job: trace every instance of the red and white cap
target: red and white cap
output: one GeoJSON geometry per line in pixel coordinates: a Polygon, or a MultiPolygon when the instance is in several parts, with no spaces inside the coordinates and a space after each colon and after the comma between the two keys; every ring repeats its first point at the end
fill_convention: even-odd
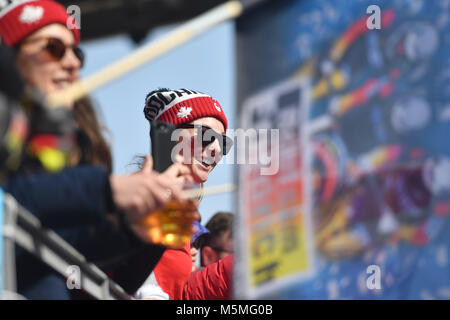
{"type": "MultiPolygon", "coordinates": [[[[48,0],[4,0],[0,2],[0,35],[4,42],[9,46],[14,46],[34,32],[41,28],[54,23],[58,23],[67,26],[69,20],[71,25],[76,21],[69,15],[64,7],[56,1],[48,0]]],[[[78,44],[80,40],[80,32],[79,27],[69,28],[73,33],[75,39],[75,43],[78,44]]]]}
{"type": "Polygon", "coordinates": [[[171,123],[177,126],[188,123],[200,118],[208,117],[212,117],[217,119],[223,123],[225,130],[227,130],[227,119],[218,101],[208,95],[197,91],[185,89],[173,90],[163,90],[155,91],[147,96],[144,111],[145,116],[150,122],[154,120],[171,123]]]}

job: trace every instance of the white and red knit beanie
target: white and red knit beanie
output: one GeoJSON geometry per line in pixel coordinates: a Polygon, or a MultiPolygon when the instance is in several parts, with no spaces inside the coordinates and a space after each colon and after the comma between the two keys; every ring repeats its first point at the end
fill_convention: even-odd
{"type": "Polygon", "coordinates": [[[222,108],[217,100],[206,94],[197,91],[185,89],[173,90],[167,90],[164,89],[155,91],[147,96],[144,109],[145,116],[150,122],[154,120],[164,122],[171,123],[177,126],[188,123],[200,118],[209,117],[215,118],[223,123],[225,130],[227,130],[228,123],[222,108]]]}
{"type": "MultiPolygon", "coordinates": [[[[0,35],[4,42],[9,46],[14,46],[34,32],[41,28],[54,23],[58,23],[67,26],[68,19],[72,19],[63,6],[55,1],[49,0],[0,0],[0,35]]],[[[79,28],[71,28],[75,39],[75,43],[78,44],[80,40],[80,32],[79,28]]]]}

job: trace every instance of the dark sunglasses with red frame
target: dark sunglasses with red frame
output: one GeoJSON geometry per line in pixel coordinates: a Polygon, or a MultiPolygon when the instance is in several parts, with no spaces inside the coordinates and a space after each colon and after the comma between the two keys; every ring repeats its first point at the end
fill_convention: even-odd
{"type": "Polygon", "coordinates": [[[46,42],[45,46],[41,49],[45,50],[57,61],[61,60],[65,56],[67,48],[70,48],[81,64],[81,68],[84,64],[85,58],[84,51],[76,45],[66,45],[61,39],[54,37],[37,37],[35,38],[27,39],[23,41],[18,45],[20,46],[26,43],[30,43],[45,40],[46,42]]]}
{"type": "Polygon", "coordinates": [[[220,139],[219,143],[222,149],[222,154],[225,155],[229,152],[233,144],[233,140],[229,137],[224,134],[221,134],[209,127],[204,125],[187,124],[183,124],[178,126],[178,128],[194,128],[198,130],[197,137],[203,148],[204,148],[213,143],[216,139],[220,139]]]}

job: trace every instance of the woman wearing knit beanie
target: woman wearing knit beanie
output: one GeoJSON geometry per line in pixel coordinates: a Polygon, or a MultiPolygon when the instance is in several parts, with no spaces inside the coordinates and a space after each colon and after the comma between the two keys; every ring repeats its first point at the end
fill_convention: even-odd
{"type": "MultiPolygon", "coordinates": [[[[160,89],[151,92],[147,96],[144,111],[145,116],[151,123],[155,121],[170,123],[183,130],[183,139],[187,138],[191,148],[190,159],[184,159],[184,165],[189,166],[191,178],[198,183],[206,182],[210,173],[221,159],[229,150],[232,145],[232,140],[225,136],[228,124],[227,119],[219,102],[210,96],[194,90],[182,89],[176,90],[160,89]]],[[[152,274],[138,291],[136,297],[140,299],[169,299],[178,300],[182,299],[183,287],[192,272],[192,262],[190,252],[190,244],[179,250],[166,250],[163,256],[156,266],[152,274]]]]}
{"type": "MultiPolygon", "coordinates": [[[[190,173],[186,167],[174,165],[165,174],[158,174],[152,170],[151,159],[140,172],[127,176],[119,176],[111,175],[110,151],[101,134],[97,119],[92,107],[87,102],[81,106],[77,100],[68,106],[74,109],[75,119],[83,136],[79,157],[73,160],[74,169],[68,169],[53,175],[38,174],[45,181],[53,181],[57,178],[66,183],[63,187],[59,184],[30,190],[23,189],[34,181],[24,176],[18,181],[10,181],[12,186],[8,191],[22,203],[28,199],[27,208],[46,225],[51,227],[55,225],[71,234],[64,238],[84,254],[83,248],[90,250],[94,248],[101,249],[92,252],[92,256],[99,254],[105,259],[103,252],[117,251],[123,243],[118,244],[107,242],[108,236],[118,241],[124,239],[145,251],[139,250],[135,256],[148,264],[156,264],[162,253],[161,247],[148,244],[139,223],[147,214],[164,205],[173,198],[183,201],[181,187],[176,185],[177,176],[190,173]],[[77,200],[69,203],[78,203],[69,208],[75,215],[73,220],[67,219],[68,208],[61,209],[60,203],[64,203],[64,197],[77,200]],[[60,200],[42,196],[42,193],[48,194],[52,188],[64,193],[60,200]],[[83,177],[67,178],[67,173],[80,172],[86,173],[83,177]],[[114,234],[103,234],[104,230],[114,229],[114,234]],[[83,184],[88,178],[90,182],[87,187],[83,184]],[[88,239],[93,239],[99,243],[89,243],[88,239]],[[87,213],[92,213],[89,219],[84,218],[87,213]],[[83,204],[88,207],[79,212],[83,204]],[[93,165],[101,165],[105,170],[93,165]],[[87,238],[85,229],[89,230],[87,238]],[[81,242],[83,247],[77,247],[81,242]]],[[[84,57],[78,46],[80,39],[80,29],[67,27],[74,23],[63,6],[52,0],[0,0],[0,36],[8,46],[15,48],[17,66],[27,85],[39,90],[43,94],[49,94],[62,89],[78,80],[84,57]]],[[[34,263],[23,263],[18,258],[18,290],[28,298],[50,299],[57,298],[67,298],[67,290],[64,280],[52,276],[47,278],[48,271],[41,268],[39,272],[32,270],[34,263]]],[[[130,271],[125,267],[114,272],[118,283],[131,293],[146,279],[150,271],[146,270],[144,275],[138,271],[130,271]]]]}
{"type": "Polygon", "coordinates": [[[206,181],[209,174],[220,160],[223,155],[227,153],[232,144],[232,140],[225,136],[228,124],[227,119],[218,101],[206,94],[193,90],[183,89],[175,90],[163,89],[153,91],[147,95],[144,110],[145,117],[150,121],[162,122],[174,124],[178,128],[183,129],[187,135],[187,139],[192,139],[191,159],[185,159],[184,164],[190,167],[193,180],[197,183],[202,183],[206,181]],[[197,138],[205,138],[199,143],[195,143],[197,138]]]}
{"type": "Polygon", "coordinates": [[[8,46],[16,48],[17,53],[16,60],[18,68],[27,84],[38,89],[44,94],[52,93],[69,85],[79,79],[79,71],[83,63],[84,55],[78,46],[80,39],[80,30],[76,26],[70,29],[66,26],[71,25],[73,18],[68,15],[65,8],[57,2],[48,0],[13,0],[0,3],[0,35],[8,46]]]}
{"type": "MultiPolygon", "coordinates": [[[[73,18],[67,14],[66,9],[60,4],[55,1],[47,0],[11,0],[7,1],[0,1],[0,36],[8,46],[14,48],[16,65],[27,86],[45,95],[61,90],[79,79],[80,71],[84,61],[84,54],[78,46],[80,39],[80,31],[73,18]]],[[[27,166],[40,167],[53,172],[62,169],[67,163],[78,164],[81,157],[79,149],[85,148],[79,144],[74,148],[73,143],[73,135],[59,136],[53,134],[52,139],[53,143],[35,136],[31,137],[30,145],[37,146],[32,150],[43,150],[54,149],[51,151],[35,151],[31,161],[27,161],[27,166]],[[66,146],[63,151],[54,146],[66,146]]],[[[91,138],[88,145],[95,145],[96,156],[93,162],[111,169],[111,156],[107,144],[100,131],[93,128],[98,122],[88,98],[86,97],[76,102],[72,101],[65,106],[72,109],[80,132],[89,134],[91,138]],[[96,120],[88,123],[87,118],[96,120]]],[[[71,122],[72,111],[66,110],[68,122],[71,122]]],[[[78,140],[87,141],[86,134],[81,134],[78,140]]],[[[49,132],[40,131],[37,135],[45,135],[49,132]]],[[[88,149],[86,154],[93,154],[88,149]]],[[[53,128],[46,129],[53,132],[53,128]]]]}

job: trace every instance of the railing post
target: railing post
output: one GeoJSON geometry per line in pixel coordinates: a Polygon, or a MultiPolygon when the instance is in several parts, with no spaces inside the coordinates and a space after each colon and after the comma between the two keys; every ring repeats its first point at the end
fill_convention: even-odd
{"type": "Polygon", "coordinates": [[[16,274],[15,251],[15,244],[19,245],[29,252],[33,254],[50,266],[57,272],[66,277],[67,267],[74,265],[80,266],[83,275],[81,279],[82,288],[89,294],[98,299],[132,299],[121,287],[116,284],[103,272],[94,265],[89,263],[82,255],[60,237],[53,231],[42,227],[40,221],[25,209],[19,205],[12,195],[0,193],[0,238],[4,244],[0,244],[0,276],[4,278],[3,285],[3,292],[0,286],[0,298],[9,299],[24,299],[16,293],[16,274]]]}
{"type": "Polygon", "coordinates": [[[2,299],[13,299],[17,298],[16,293],[17,288],[16,279],[15,250],[15,231],[17,220],[17,212],[18,208],[15,202],[9,201],[9,198],[4,195],[3,190],[0,189],[0,215],[1,235],[0,239],[2,254],[1,256],[3,259],[1,267],[2,281],[2,285],[0,285],[0,292],[2,292],[2,299]]]}

